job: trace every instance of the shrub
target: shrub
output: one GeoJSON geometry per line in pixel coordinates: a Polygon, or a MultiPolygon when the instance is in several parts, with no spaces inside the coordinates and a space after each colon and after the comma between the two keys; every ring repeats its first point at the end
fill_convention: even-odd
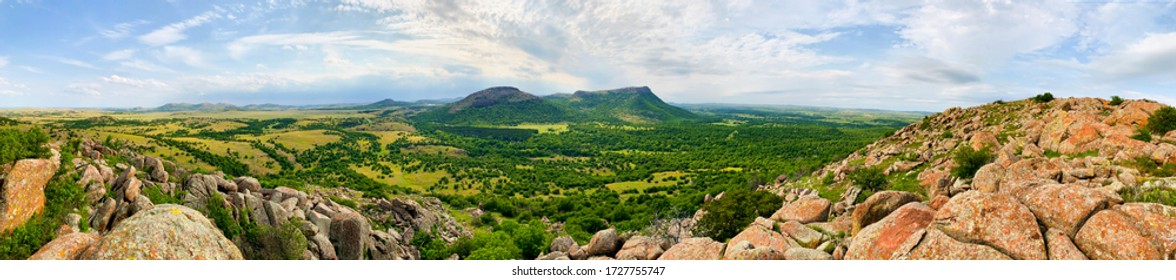
{"type": "Polygon", "coordinates": [[[1152,136],[1151,134],[1148,130],[1141,128],[1135,134],[1130,137],[1134,139],[1146,142],[1151,142],[1152,140],[1152,136]]]}
{"type": "Polygon", "coordinates": [[[704,236],[724,242],[735,235],[758,217],[771,215],[782,206],[782,198],[774,194],[762,191],[752,191],[748,189],[738,188],[727,192],[722,199],[705,204],[702,208],[708,212],[698,222],[694,230],[695,236],[704,236]]]}
{"type": "Polygon", "coordinates": [[[1046,103],[1051,101],[1054,100],[1054,96],[1049,92],[1044,92],[1046,93],[1040,94],[1032,98],[1035,102],[1042,103],[1046,103]]]}
{"type": "Polygon", "coordinates": [[[1176,190],[1172,190],[1163,188],[1152,188],[1145,190],[1138,188],[1125,188],[1118,193],[1127,202],[1156,203],[1172,206],[1176,206],[1176,190]]]}
{"type": "MultiPolygon", "coordinates": [[[[57,174],[46,185],[45,189],[46,203],[41,213],[35,215],[23,225],[6,233],[0,232],[0,259],[7,260],[15,260],[26,259],[42,246],[56,238],[56,230],[62,223],[66,215],[77,209],[85,208],[86,204],[84,187],[77,184],[78,175],[74,174],[70,176],[63,175],[70,165],[62,165],[57,174]]],[[[87,219],[87,214],[84,210],[78,214],[82,214],[82,225],[87,219]]],[[[69,153],[63,152],[63,157],[68,157],[69,153]]],[[[69,162],[69,158],[63,158],[63,162],[69,162]]],[[[84,226],[81,230],[87,230],[84,226]]]]}
{"type": "Polygon", "coordinates": [[[296,218],[287,221],[276,227],[262,224],[246,224],[243,235],[234,241],[237,245],[246,259],[257,260],[301,260],[304,252],[307,248],[307,238],[301,231],[301,227],[304,221],[296,218]]]}
{"type": "Polygon", "coordinates": [[[22,131],[17,129],[0,129],[0,164],[12,163],[17,160],[31,158],[48,158],[48,149],[43,146],[49,139],[48,135],[39,128],[35,127],[26,131],[22,131]]]}
{"type": "Polygon", "coordinates": [[[1153,133],[1159,135],[1164,135],[1170,131],[1176,130],[1176,108],[1166,106],[1154,112],[1149,118],[1148,129],[1153,133]]]}
{"type": "Polygon", "coordinates": [[[952,175],[961,178],[965,178],[969,179],[974,177],[976,172],[984,165],[992,161],[993,159],[993,155],[990,148],[986,147],[979,150],[978,151],[967,145],[965,145],[956,152],[954,160],[957,165],[957,167],[952,170],[952,175]]]}
{"type": "Polygon", "coordinates": [[[854,184],[866,190],[871,190],[875,191],[880,190],[887,186],[888,182],[881,165],[876,165],[876,166],[858,169],[851,173],[848,177],[854,184]]]}
{"type": "Polygon", "coordinates": [[[1119,96],[1112,96],[1109,104],[1112,106],[1116,106],[1120,105],[1125,101],[1119,96]]]}
{"type": "Polygon", "coordinates": [[[473,260],[508,260],[521,259],[522,255],[522,250],[517,247],[508,233],[502,231],[492,232],[493,233],[483,232],[475,233],[472,246],[477,249],[472,250],[466,259],[473,260]]]}

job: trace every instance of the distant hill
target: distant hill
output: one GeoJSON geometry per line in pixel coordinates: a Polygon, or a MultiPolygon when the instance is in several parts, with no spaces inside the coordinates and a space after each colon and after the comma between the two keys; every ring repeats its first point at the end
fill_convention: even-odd
{"type": "Polygon", "coordinates": [[[597,91],[578,91],[570,95],[563,94],[550,96],[545,99],[570,108],[587,120],[596,121],[621,121],[642,123],[696,119],[700,117],[684,109],[667,104],[659,98],[647,87],[630,87],[618,89],[597,91]]]}
{"type": "Polygon", "coordinates": [[[166,112],[189,111],[217,111],[238,110],[238,107],[231,104],[223,103],[201,103],[197,104],[185,103],[169,103],[151,110],[152,111],[166,112]]]}
{"type": "Polygon", "coordinates": [[[449,124],[478,125],[530,123],[545,123],[569,121],[574,119],[567,108],[557,105],[513,87],[494,87],[476,92],[460,100],[424,112],[413,117],[416,121],[449,124]]]}
{"type": "Polygon", "coordinates": [[[698,119],[697,115],[685,110],[665,103],[647,87],[632,87],[619,89],[598,91],[578,91],[573,94],[556,94],[541,98],[512,87],[494,87],[474,93],[460,100],[420,114],[414,118],[418,121],[451,124],[503,124],[569,122],[590,121],[639,123],[698,119]]]}

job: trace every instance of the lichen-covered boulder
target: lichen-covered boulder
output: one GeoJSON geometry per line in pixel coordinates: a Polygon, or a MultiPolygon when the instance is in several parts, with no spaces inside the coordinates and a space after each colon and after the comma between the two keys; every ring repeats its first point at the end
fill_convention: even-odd
{"type": "Polygon", "coordinates": [[[848,260],[886,260],[898,258],[908,253],[918,242],[928,224],[932,222],[935,211],[920,203],[912,202],[901,207],[879,221],[867,226],[854,236],[844,258],[848,260]]]}
{"type": "Polygon", "coordinates": [[[587,252],[589,256],[613,256],[619,249],[621,245],[619,236],[614,228],[610,228],[608,229],[599,231],[592,237],[585,251],[587,252]]]}
{"type": "Polygon", "coordinates": [[[1045,241],[1037,224],[1037,220],[1028,208],[1009,195],[976,191],[969,191],[956,196],[936,212],[933,226],[955,239],[964,242],[978,244],[985,244],[1016,259],[1027,260],[1047,260],[1045,241]]]}
{"type": "Polygon", "coordinates": [[[56,164],[50,160],[42,159],[26,159],[15,162],[0,187],[0,234],[21,226],[35,214],[42,210],[46,201],[44,190],[46,185],[56,172],[56,164]]]}
{"type": "Polygon", "coordinates": [[[1156,248],[1135,226],[1131,218],[1122,212],[1115,210],[1103,210],[1091,216],[1075,236],[1074,241],[1078,247],[1089,258],[1099,260],[1156,260],[1164,258],[1156,248]]]}
{"type": "Polygon", "coordinates": [[[872,195],[854,209],[851,219],[852,225],[852,234],[856,235],[861,230],[865,227],[886,217],[893,211],[911,202],[918,201],[919,197],[913,193],[898,191],[881,191],[872,195]]]}
{"type": "Polygon", "coordinates": [[[120,223],[84,254],[84,259],[99,260],[243,260],[241,252],[211,221],[200,213],[190,208],[177,205],[164,204],[156,206],[152,209],[138,213],[120,223]]]}
{"type": "Polygon", "coordinates": [[[98,234],[84,233],[71,233],[59,237],[41,247],[36,253],[29,257],[29,260],[74,260],[80,258],[83,252],[102,239],[98,234]]]}
{"type": "Polygon", "coordinates": [[[832,204],[829,200],[815,196],[805,196],[794,202],[783,205],[779,210],[772,215],[772,220],[785,221],[794,221],[802,223],[823,222],[827,220],[832,204]]]}
{"type": "Polygon", "coordinates": [[[717,260],[722,258],[724,244],[705,237],[698,237],[684,240],[665,251],[658,259],[661,260],[717,260]]]}

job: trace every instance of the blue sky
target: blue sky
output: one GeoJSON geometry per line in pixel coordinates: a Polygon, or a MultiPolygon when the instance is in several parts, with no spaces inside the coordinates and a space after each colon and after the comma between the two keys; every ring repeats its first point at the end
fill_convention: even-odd
{"type": "Polygon", "coordinates": [[[648,85],[666,101],[684,103],[784,104],[933,111],[994,101],[1020,99],[1045,91],[1064,96],[1147,98],[1176,105],[1176,2],[1164,1],[556,1],[365,0],[240,2],[222,1],[66,1],[0,0],[0,107],[149,107],[171,102],[201,102],[311,104],[374,102],[386,98],[409,100],[459,97],[490,86],[511,85],[539,95],[554,93],[648,85]]]}

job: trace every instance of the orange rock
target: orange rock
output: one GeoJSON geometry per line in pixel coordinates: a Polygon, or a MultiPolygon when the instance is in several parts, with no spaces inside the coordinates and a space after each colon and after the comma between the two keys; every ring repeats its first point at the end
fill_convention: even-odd
{"type": "Polygon", "coordinates": [[[1034,188],[1025,192],[1019,199],[1034,215],[1045,226],[1059,230],[1069,236],[1073,236],[1079,230],[1079,226],[1091,215],[1123,201],[1118,196],[1106,192],[1077,185],[1050,184],[1034,188]]]}
{"type": "Polygon", "coordinates": [[[1087,260],[1088,258],[1081,252],[1067,235],[1061,231],[1052,228],[1046,231],[1045,236],[1047,243],[1049,258],[1051,260],[1087,260]]]}
{"type": "Polygon", "coordinates": [[[950,199],[949,197],[943,195],[939,195],[932,199],[929,203],[929,207],[933,209],[933,210],[937,210],[947,203],[950,199]]]}
{"type": "Polygon", "coordinates": [[[931,169],[927,169],[919,174],[917,178],[920,182],[920,186],[924,187],[927,191],[926,193],[931,196],[948,193],[947,189],[952,180],[950,174],[946,171],[931,169]]]}
{"type": "Polygon", "coordinates": [[[657,260],[716,260],[721,259],[724,248],[724,244],[705,237],[698,238],[690,238],[682,241],[664,252],[657,260]]]}
{"type": "Polygon", "coordinates": [[[913,193],[898,191],[881,191],[872,195],[854,209],[851,217],[852,235],[857,235],[863,228],[888,216],[892,212],[908,203],[919,201],[919,197],[913,193]]]}
{"type": "MultiPolygon", "coordinates": [[[[728,244],[738,244],[745,241],[749,243],[755,248],[769,248],[775,250],[781,254],[790,248],[801,246],[773,229],[775,222],[764,218],[760,217],[743,231],[728,241],[728,244]]],[[[737,248],[733,246],[729,246],[723,256],[730,258],[737,248]]]]}
{"type": "Polygon", "coordinates": [[[56,166],[52,161],[44,159],[24,159],[16,162],[9,172],[0,189],[0,234],[21,226],[35,214],[43,209],[46,199],[44,192],[45,187],[56,171],[56,166]]]}
{"type": "Polygon", "coordinates": [[[848,260],[881,260],[894,259],[907,254],[917,243],[924,233],[927,226],[933,219],[934,211],[921,203],[914,202],[904,205],[881,220],[866,227],[856,234],[844,258],[848,260]]]}
{"type": "Polygon", "coordinates": [[[79,258],[83,252],[99,241],[101,237],[95,234],[87,233],[71,233],[57,238],[41,247],[37,252],[30,256],[29,260],[74,260],[79,258]]]}
{"type": "Polygon", "coordinates": [[[942,232],[936,229],[929,229],[918,245],[904,259],[921,260],[1011,260],[1008,256],[988,246],[961,242],[954,239],[942,232]]]}
{"type": "Polygon", "coordinates": [[[1169,260],[1176,259],[1176,207],[1168,206],[1155,203],[1126,203],[1115,208],[1135,220],[1136,229],[1138,229],[1155,244],[1157,245],[1169,260]]]}
{"type": "Polygon", "coordinates": [[[1118,210],[1103,210],[1093,215],[1076,234],[1074,242],[1089,258],[1099,260],[1158,260],[1164,257],[1137,228],[1128,216],[1118,210]]]}
{"type": "Polygon", "coordinates": [[[772,220],[785,221],[796,221],[802,223],[823,222],[828,218],[829,212],[832,204],[826,199],[815,196],[806,196],[794,202],[786,204],[771,216],[772,220]]]}
{"type": "Polygon", "coordinates": [[[962,242],[981,244],[985,244],[1016,259],[1027,260],[1042,260],[1047,259],[1045,243],[1034,216],[1028,208],[1009,195],[974,191],[969,191],[954,197],[935,213],[933,227],[962,242]]]}

